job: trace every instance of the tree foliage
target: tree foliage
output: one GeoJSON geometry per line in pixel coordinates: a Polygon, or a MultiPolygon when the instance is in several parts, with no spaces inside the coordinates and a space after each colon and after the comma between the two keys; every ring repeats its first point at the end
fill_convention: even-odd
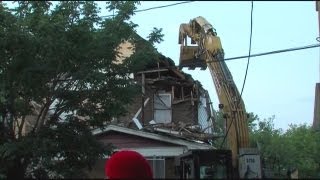
{"type": "MultiPolygon", "coordinates": [[[[228,148],[228,144],[226,136],[226,132],[229,127],[229,125],[227,128],[224,117],[223,113],[224,114],[222,110],[218,110],[220,111],[216,111],[214,117],[215,115],[214,130],[215,134],[219,137],[223,136],[222,137],[217,139],[213,142],[215,147],[222,148],[228,148]],[[225,139],[225,140],[222,139],[226,138],[225,139]]],[[[248,116],[248,125],[249,133],[253,133],[252,132],[256,127],[257,125],[255,121],[258,119],[258,116],[253,113],[249,113],[248,116]]]]}
{"type": "Polygon", "coordinates": [[[162,28],[158,29],[159,28],[154,27],[152,32],[151,32],[147,38],[149,39],[149,42],[153,43],[151,44],[155,43],[159,43],[163,41],[164,34],[161,34],[162,30],[162,28]]]}
{"type": "MultiPolygon", "coordinates": [[[[251,147],[259,149],[264,176],[270,178],[287,178],[287,171],[295,168],[298,170],[299,178],[320,178],[320,161],[319,157],[320,141],[320,132],[305,124],[299,125],[290,125],[288,131],[283,131],[282,129],[274,127],[275,116],[265,119],[261,119],[253,113],[249,113],[248,123],[250,142],[251,147]],[[271,174],[266,173],[268,172],[272,172],[271,174]]],[[[226,130],[222,112],[218,111],[216,115],[215,132],[221,135],[224,135],[226,130]]],[[[222,144],[222,139],[217,139],[214,145],[218,147],[222,144]]],[[[223,148],[228,148],[225,146],[225,142],[223,148]]]]}
{"type": "MultiPolygon", "coordinates": [[[[111,1],[106,3],[107,10],[118,12],[113,18],[102,19],[99,15],[100,9],[94,1],[60,1],[55,7],[49,1],[18,1],[14,9],[8,9],[4,3],[0,3],[0,114],[0,164],[6,164],[6,166],[0,166],[0,177],[17,178],[31,177],[35,178],[60,177],[83,177],[81,169],[92,166],[96,159],[101,158],[112,150],[110,146],[106,147],[96,141],[90,132],[90,127],[101,127],[112,118],[123,115],[126,111],[124,105],[129,104],[136,89],[128,75],[144,66],[146,60],[155,55],[156,51],[150,43],[142,45],[142,40],[137,37],[134,27],[138,26],[129,20],[139,2],[135,1],[111,1]],[[136,48],[140,46],[146,46],[143,53],[138,49],[134,55],[122,63],[117,63],[117,59],[120,55],[118,51],[119,44],[127,40],[134,43],[136,48]]],[[[161,34],[161,30],[155,33],[161,34]]]]}
{"type": "Polygon", "coordinates": [[[311,128],[312,127],[305,124],[299,125],[290,125],[288,130],[284,132],[282,129],[278,129],[274,127],[274,123],[275,117],[272,117],[267,119],[261,120],[259,118],[256,120],[257,126],[250,134],[251,142],[253,147],[257,147],[259,148],[263,166],[264,169],[268,169],[273,171],[275,177],[279,177],[281,178],[286,177],[287,171],[294,168],[298,169],[299,178],[319,178],[320,162],[319,156],[318,154],[320,146],[320,133],[311,128]]]}

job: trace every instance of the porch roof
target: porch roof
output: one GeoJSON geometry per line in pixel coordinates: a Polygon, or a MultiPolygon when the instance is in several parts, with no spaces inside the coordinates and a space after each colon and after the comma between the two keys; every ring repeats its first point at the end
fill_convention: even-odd
{"type": "Polygon", "coordinates": [[[159,141],[175,144],[182,146],[186,146],[189,149],[214,149],[214,147],[208,144],[204,143],[197,142],[190,140],[185,140],[174,136],[158,134],[156,133],[148,132],[141,130],[137,130],[129,128],[119,126],[115,125],[109,125],[102,129],[101,128],[92,130],[93,135],[97,135],[105,133],[112,131],[128,134],[146,138],[159,141]]]}

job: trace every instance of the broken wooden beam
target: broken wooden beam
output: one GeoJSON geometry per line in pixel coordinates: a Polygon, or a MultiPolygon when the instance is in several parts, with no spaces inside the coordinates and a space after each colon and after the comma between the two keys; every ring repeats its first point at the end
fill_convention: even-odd
{"type": "Polygon", "coordinates": [[[136,73],[136,74],[140,74],[151,73],[157,72],[168,71],[168,69],[155,69],[153,70],[141,71],[136,73]]]}

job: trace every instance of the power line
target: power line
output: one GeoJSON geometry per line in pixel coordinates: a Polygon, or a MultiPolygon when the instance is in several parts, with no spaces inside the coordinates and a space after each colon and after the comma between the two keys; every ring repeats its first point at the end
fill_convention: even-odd
{"type": "MultiPolygon", "coordinates": [[[[220,61],[228,61],[241,59],[251,57],[249,58],[255,57],[269,55],[281,53],[294,51],[308,49],[313,48],[320,47],[320,44],[313,44],[311,45],[303,46],[301,47],[291,48],[279,50],[271,51],[262,53],[254,54],[253,54],[249,56],[240,56],[228,58],[226,58],[223,60],[220,61]]],[[[210,62],[219,62],[215,60],[211,60],[213,61],[207,61],[210,62]]]]}
{"type": "MultiPolygon", "coordinates": [[[[280,50],[271,51],[262,53],[254,54],[253,54],[249,56],[239,56],[235,57],[227,58],[221,60],[217,60],[205,61],[209,63],[212,62],[230,61],[235,60],[246,58],[250,58],[255,57],[269,55],[281,53],[294,51],[308,49],[319,47],[320,47],[320,44],[312,44],[314,45],[309,45],[300,47],[284,49],[280,50]]],[[[180,67],[178,66],[168,66],[166,67],[178,68],[180,67]]],[[[195,64],[194,63],[190,63],[190,65],[191,65],[195,64]]],[[[186,65],[189,65],[189,64],[186,63],[186,65]]]]}
{"type": "MultiPolygon", "coordinates": [[[[241,99],[243,92],[246,81],[248,70],[250,60],[251,54],[252,37],[253,21],[253,1],[251,1],[251,18],[250,33],[249,48],[248,57],[247,64],[246,68],[245,75],[242,88],[240,95],[239,101],[241,99]]],[[[240,104],[239,102],[238,104],[240,104]]]]}
{"type": "MultiPolygon", "coordinates": [[[[248,57],[246,69],[243,83],[240,95],[237,102],[238,102],[235,109],[236,113],[240,104],[244,88],[247,76],[248,70],[251,54],[252,35],[253,23],[253,1],[251,1],[251,8],[250,25],[250,31],[249,48],[248,57]]],[[[223,145],[228,134],[232,124],[235,118],[234,116],[231,120],[230,124],[227,130],[222,142],[220,146],[221,149],[223,145]]],[[[236,132],[237,142],[237,148],[238,150],[239,142],[239,137],[238,139],[239,133],[237,128],[235,128],[236,132]]]]}
{"type": "Polygon", "coordinates": [[[148,8],[134,11],[136,14],[136,12],[140,12],[156,9],[163,8],[177,5],[182,4],[191,3],[192,2],[196,2],[194,1],[182,1],[184,2],[175,3],[167,5],[160,6],[148,8]]]}
{"type": "MultiPolygon", "coordinates": [[[[182,4],[191,3],[196,1],[184,1],[182,2],[169,4],[167,5],[157,6],[149,8],[139,10],[133,11],[134,13],[147,11],[157,9],[168,7],[174,6],[182,4]]],[[[100,16],[103,18],[110,17],[114,16],[114,14],[112,15],[100,16]]]]}

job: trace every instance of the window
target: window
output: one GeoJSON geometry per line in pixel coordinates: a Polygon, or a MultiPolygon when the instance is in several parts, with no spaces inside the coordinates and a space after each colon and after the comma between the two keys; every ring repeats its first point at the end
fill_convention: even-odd
{"type": "Polygon", "coordinates": [[[171,94],[155,94],[154,97],[154,121],[157,123],[171,123],[172,119],[171,99],[171,94]]]}
{"type": "Polygon", "coordinates": [[[152,169],[153,173],[153,178],[158,179],[164,179],[165,177],[165,158],[161,157],[150,157],[152,158],[147,158],[147,160],[149,163],[152,169]]]}

